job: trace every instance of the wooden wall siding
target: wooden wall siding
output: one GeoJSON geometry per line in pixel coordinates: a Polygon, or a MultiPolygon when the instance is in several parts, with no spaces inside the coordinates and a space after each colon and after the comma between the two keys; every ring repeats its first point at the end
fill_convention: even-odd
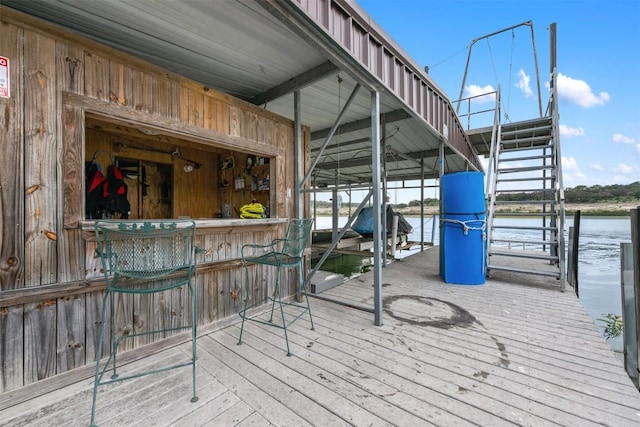
{"type": "MultiPolygon", "coordinates": [[[[25,193],[38,191],[39,187],[25,188],[23,155],[24,151],[24,128],[21,124],[24,116],[23,80],[21,76],[23,57],[23,42],[24,30],[20,27],[0,21],[0,51],[10,59],[11,87],[11,98],[0,98],[0,149],[2,153],[2,164],[0,168],[0,236],[0,293],[13,289],[22,288],[24,283],[24,207],[25,193]]],[[[16,389],[24,385],[24,310],[22,305],[8,307],[0,307],[0,392],[16,389]]]]}
{"type": "MultiPolygon", "coordinates": [[[[24,279],[24,208],[25,192],[31,193],[39,190],[38,186],[25,189],[23,172],[24,128],[20,125],[23,121],[23,78],[11,78],[11,98],[0,98],[1,117],[0,122],[0,148],[2,152],[2,164],[0,168],[0,230],[0,292],[23,287],[24,279]]],[[[10,72],[13,77],[21,75],[23,57],[22,42],[24,29],[0,21],[1,26],[0,49],[10,60],[10,72]]],[[[9,354],[15,349],[2,347],[0,354],[9,354]]],[[[0,322],[3,322],[3,314],[0,310],[0,322]]]]}
{"type": "MultiPolygon", "coordinates": [[[[84,216],[83,186],[85,151],[85,117],[87,112],[116,121],[128,121],[167,129],[173,137],[187,136],[206,145],[270,156],[277,160],[271,171],[271,209],[273,216],[284,217],[294,214],[294,197],[286,197],[288,187],[294,189],[293,123],[257,107],[189,81],[119,52],[58,30],[51,32],[40,30],[39,21],[0,7],[0,52],[11,59],[11,99],[1,99],[0,144],[3,153],[0,170],[0,293],[13,292],[49,285],[65,291],[53,291],[41,301],[8,303],[0,308],[0,394],[54,375],[94,362],[101,320],[103,291],[84,293],[70,290],[72,283],[81,286],[101,279],[100,260],[94,257],[95,243],[79,228],[84,216]]],[[[200,255],[198,286],[198,323],[203,325],[237,314],[246,295],[239,251],[244,242],[267,242],[284,235],[285,223],[261,227],[213,229],[197,229],[203,247],[212,249],[208,255],[200,255]]],[[[116,299],[115,308],[122,315],[115,326],[118,330],[145,331],[157,326],[182,325],[188,322],[190,307],[186,291],[176,291],[151,297],[131,296],[116,299]]],[[[265,296],[272,292],[275,274],[272,268],[251,267],[259,279],[251,286],[255,294],[265,296]]],[[[163,338],[158,334],[127,343],[128,348],[140,346],[163,338]]],[[[308,151],[310,132],[304,127],[304,143],[308,151]]],[[[108,340],[101,356],[106,356],[110,344],[108,340]]],[[[187,156],[191,146],[180,150],[187,156]]]]}

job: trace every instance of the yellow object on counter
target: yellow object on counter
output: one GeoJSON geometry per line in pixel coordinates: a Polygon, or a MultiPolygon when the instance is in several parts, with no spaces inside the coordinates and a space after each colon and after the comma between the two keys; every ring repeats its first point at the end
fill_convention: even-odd
{"type": "Polygon", "coordinates": [[[240,218],[245,219],[257,219],[265,217],[265,209],[263,205],[259,203],[251,203],[242,206],[239,211],[240,213],[240,218]]]}

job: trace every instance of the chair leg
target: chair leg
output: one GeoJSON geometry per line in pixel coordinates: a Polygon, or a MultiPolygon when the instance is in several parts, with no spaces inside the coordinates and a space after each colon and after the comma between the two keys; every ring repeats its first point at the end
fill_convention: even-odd
{"type": "MultiPolygon", "coordinates": [[[[190,402],[194,403],[198,401],[198,398],[196,392],[196,380],[197,340],[197,327],[196,304],[197,298],[196,296],[197,282],[194,284],[189,283],[188,287],[191,294],[191,314],[192,346],[192,367],[193,389],[193,395],[190,402]]],[[[193,280],[197,281],[197,277],[193,280]]]]}
{"type": "Polygon", "coordinates": [[[315,330],[313,320],[310,306],[309,299],[306,288],[306,286],[303,286],[302,289],[307,306],[307,311],[309,315],[311,326],[311,330],[315,330]]]}
{"type": "MultiPolygon", "coordinates": [[[[271,318],[273,318],[273,312],[275,307],[276,297],[279,305],[282,322],[282,327],[284,334],[287,350],[287,355],[289,358],[292,354],[290,348],[288,339],[287,322],[285,316],[284,309],[284,305],[282,301],[281,294],[280,283],[281,269],[278,265],[276,272],[276,283],[271,315],[271,318]]],[[[270,318],[270,322],[272,321],[270,318]]]]}
{"type": "Polygon", "coordinates": [[[115,314],[116,310],[115,305],[115,295],[112,291],[110,294],[110,304],[111,326],[110,330],[111,344],[111,354],[109,360],[113,359],[113,372],[110,379],[117,379],[119,375],[118,376],[117,369],[117,351],[119,344],[121,340],[121,336],[117,339],[115,338],[116,320],[115,314]]]}
{"type": "Polygon", "coordinates": [[[101,321],[100,330],[97,349],[96,352],[96,366],[94,380],[90,426],[92,427],[95,426],[94,419],[95,421],[95,413],[97,397],[97,389],[99,384],[101,380],[102,375],[100,372],[100,362],[102,354],[103,343],[104,337],[104,331],[106,320],[106,302],[110,292],[106,291],[103,298],[101,321]]]}
{"type": "Polygon", "coordinates": [[[242,338],[244,327],[248,305],[249,298],[251,293],[250,292],[251,287],[250,287],[248,267],[246,263],[243,262],[243,266],[245,273],[245,279],[246,287],[245,285],[246,294],[244,300],[244,308],[240,311],[240,315],[242,318],[241,330],[238,341],[237,345],[242,345],[242,338]]]}
{"type": "Polygon", "coordinates": [[[273,315],[275,307],[276,299],[276,295],[280,300],[280,274],[281,270],[279,266],[278,266],[276,270],[276,281],[274,289],[274,292],[272,296],[272,305],[270,317],[269,322],[272,323],[273,321],[273,315]]]}

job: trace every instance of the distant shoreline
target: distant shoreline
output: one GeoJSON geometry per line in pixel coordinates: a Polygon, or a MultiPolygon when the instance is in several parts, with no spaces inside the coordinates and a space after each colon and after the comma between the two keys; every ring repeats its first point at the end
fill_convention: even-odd
{"type": "MultiPolygon", "coordinates": [[[[596,203],[566,203],[565,210],[567,216],[572,216],[579,210],[582,216],[630,216],[630,210],[635,209],[640,207],[640,200],[621,203],[608,202],[596,203]]],[[[498,210],[499,212],[504,213],[533,212],[540,211],[539,206],[534,206],[520,205],[516,207],[504,208],[498,210]]],[[[395,212],[401,213],[406,216],[420,216],[420,207],[416,206],[402,208],[393,208],[395,212]]],[[[438,208],[433,206],[426,206],[424,209],[425,216],[430,216],[438,213],[438,208]]],[[[331,216],[331,208],[317,208],[316,214],[320,216],[331,216]]],[[[340,210],[340,216],[347,216],[349,213],[349,208],[343,206],[340,210]]],[[[351,211],[356,210],[354,206],[351,211]]]]}

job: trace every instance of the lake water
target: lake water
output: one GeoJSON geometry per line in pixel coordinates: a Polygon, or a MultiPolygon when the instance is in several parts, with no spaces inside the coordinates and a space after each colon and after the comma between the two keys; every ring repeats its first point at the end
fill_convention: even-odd
{"type": "MultiPolygon", "coordinates": [[[[597,320],[607,313],[622,315],[621,304],[620,242],[631,242],[631,227],[629,217],[582,217],[580,222],[578,279],[581,302],[602,333],[605,325],[597,320]]],[[[410,241],[420,241],[421,235],[421,218],[406,217],[415,230],[409,236],[410,241]]],[[[499,219],[496,224],[516,223],[520,225],[539,225],[541,220],[515,218],[499,219]]],[[[433,218],[425,218],[424,235],[427,242],[432,242],[433,218]]],[[[317,217],[316,222],[316,229],[331,228],[331,217],[317,217]]],[[[622,337],[609,339],[611,347],[618,350],[622,349],[622,337]]],[[[439,241],[438,221],[436,217],[433,243],[437,245],[439,241]]],[[[536,238],[537,231],[517,231],[520,238],[525,238],[527,233],[536,238]]],[[[496,229],[493,237],[507,237],[510,232],[496,229]]],[[[568,240],[568,230],[573,224],[573,218],[568,216],[565,231],[568,240]]],[[[419,249],[408,251],[401,251],[398,256],[402,257],[417,253],[419,249]]],[[[340,218],[339,225],[343,226],[347,222],[347,218],[340,218]]]]}

